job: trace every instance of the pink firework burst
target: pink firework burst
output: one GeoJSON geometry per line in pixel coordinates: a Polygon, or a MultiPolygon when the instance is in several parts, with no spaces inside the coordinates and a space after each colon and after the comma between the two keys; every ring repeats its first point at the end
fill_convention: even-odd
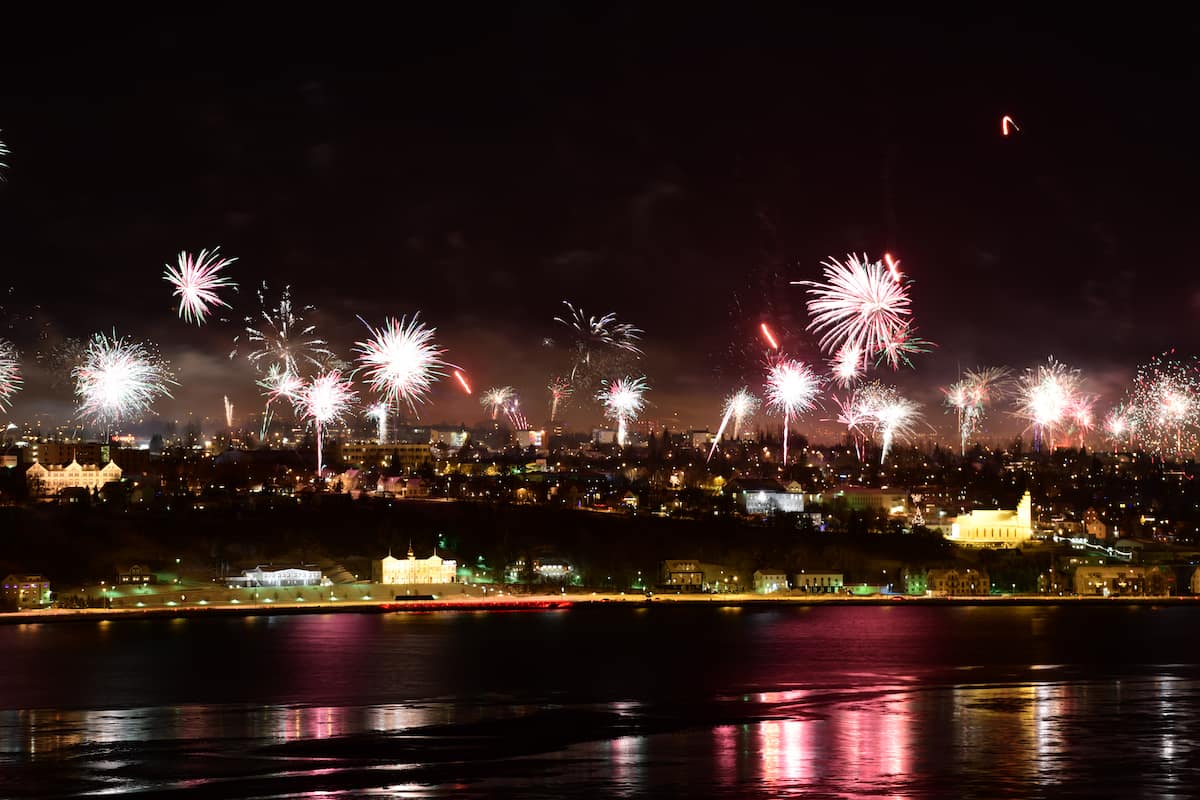
{"type": "Polygon", "coordinates": [[[164,280],[176,287],[172,295],[180,297],[178,315],[187,322],[194,322],[198,325],[202,325],[211,310],[211,306],[229,306],[218,295],[216,289],[237,287],[229,278],[217,274],[225,267],[235,262],[237,258],[224,258],[219,255],[220,247],[216,247],[210,252],[204,249],[196,256],[182,250],[179,255],[177,268],[167,265],[164,280]]]}

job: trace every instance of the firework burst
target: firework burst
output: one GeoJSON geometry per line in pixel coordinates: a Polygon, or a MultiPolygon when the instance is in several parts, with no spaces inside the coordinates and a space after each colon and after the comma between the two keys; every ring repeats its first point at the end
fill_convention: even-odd
{"type": "Polygon", "coordinates": [[[1195,357],[1178,359],[1172,350],[1157,356],[1137,368],[1133,384],[1126,396],[1126,411],[1129,417],[1131,433],[1136,432],[1142,447],[1161,454],[1173,453],[1179,459],[1185,452],[1195,452],[1199,443],[1197,439],[1200,426],[1200,364],[1195,357]]]}
{"type": "Polygon", "coordinates": [[[1035,449],[1039,449],[1049,436],[1050,450],[1054,447],[1053,434],[1065,421],[1069,421],[1071,412],[1078,396],[1081,373],[1077,370],[1066,366],[1050,357],[1046,364],[1027,370],[1017,383],[1017,416],[1026,420],[1033,429],[1035,449]]]}
{"type": "MultiPolygon", "coordinates": [[[[286,372],[298,375],[306,368],[324,369],[335,354],[327,348],[327,342],[316,335],[316,325],[306,323],[306,315],[316,309],[312,306],[297,306],[293,303],[290,286],[283,286],[278,302],[268,301],[268,286],[264,282],[257,293],[260,309],[258,315],[245,317],[245,327],[242,335],[252,349],[245,355],[254,368],[261,371],[275,365],[286,372]]],[[[237,337],[229,358],[237,357],[240,337],[237,337]]]]}
{"type": "Polygon", "coordinates": [[[645,405],[644,395],[650,389],[644,377],[627,377],[611,381],[603,381],[596,399],[602,403],[607,417],[616,420],[618,425],[617,438],[617,445],[624,448],[628,424],[635,421],[645,405]]]}
{"type": "Polygon", "coordinates": [[[237,287],[229,278],[217,274],[225,267],[235,262],[237,258],[222,258],[219,254],[220,247],[216,247],[212,251],[202,250],[197,256],[184,251],[179,252],[177,268],[167,265],[164,279],[176,288],[172,295],[180,297],[178,315],[187,322],[194,322],[198,325],[202,325],[211,310],[211,306],[229,307],[217,294],[217,289],[237,287]]]}
{"type": "Polygon", "coordinates": [[[571,366],[569,380],[572,386],[587,389],[595,385],[600,375],[618,373],[644,354],[638,345],[644,331],[632,324],[619,321],[613,312],[599,317],[590,316],[582,309],[567,301],[563,301],[568,313],[560,317],[555,317],[554,321],[564,326],[570,333],[571,366]]]}
{"type": "Polygon", "coordinates": [[[434,338],[436,330],[418,322],[418,315],[414,314],[411,320],[387,318],[383,326],[376,329],[364,322],[371,334],[370,338],[356,343],[359,364],[365,371],[364,376],[373,390],[381,393],[388,402],[405,401],[415,416],[417,404],[424,402],[434,383],[446,374],[445,369],[451,366],[442,358],[446,351],[438,346],[434,338]]]}
{"type": "Polygon", "coordinates": [[[12,343],[0,338],[0,410],[4,410],[10,407],[12,397],[20,390],[23,382],[20,371],[18,351],[12,343]]]}
{"type": "Polygon", "coordinates": [[[317,473],[319,478],[323,467],[322,454],[322,442],[324,429],[329,423],[341,420],[358,398],[351,381],[343,377],[339,370],[332,370],[315,377],[303,384],[293,401],[298,415],[303,420],[312,420],[314,425],[317,454],[317,473]]]}
{"type": "Polygon", "coordinates": [[[732,438],[737,439],[742,425],[746,420],[753,416],[759,407],[759,400],[747,387],[743,387],[726,398],[723,409],[723,417],[706,461],[710,460],[722,438],[723,434],[731,419],[734,423],[732,438]]]}
{"type": "Polygon", "coordinates": [[[967,371],[964,377],[944,391],[946,405],[956,413],[960,438],[960,455],[965,455],[965,447],[968,441],[979,429],[988,407],[1003,394],[1005,384],[1009,373],[1006,368],[987,368],[967,371]]]}
{"type": "Polygon", "coordinates": [[[480,396],[480,405],[489,410],[492,420],[496,420],[498,416],[516,396],[516,390],[510,386],[494,387],[485,390],[480,396]]]}
{"type": "Polygon", "coordinates": [[[117,337],[115,333],[111,337],[99,332],[90,340],[82,361],[74,370],[80,417],[102,424],[115,423],[146,412],[157,399],[163,396],[170,397],[169,386],[175,384],[174,377],[166,363],[157,355],[152,346],[117,337]]]}
{"type": "Polygon", "coordinates": [[[919,406],[914,402],[899,396],[893,390],[889,398],[872,408],[871,413],[881,437],[881,448],[880,465],[884,463],[894,441],[911,437],[914,431],[914,425],[919,419],[919,406]]]}
{"type": "Polygon", "coordinates": [[[769,408],[784,416],[783,454],[783,463],[786,467],[790,423],[793,417],[806,412],[815,407],[817,394],[821,387],[821,379],[809,366],[801,362],[785,357],[769,364],[765,386],[766,403],[769,408]]]}
{"type": "Polygon", "coordinates": [[[364,415],[368,418],[375,420],[377,424],[377,443],[384,444],[387,440],[387,423],[389,411],[388,403],[383,402],[377,402],[368,408],[364,415]]]}
{"type": "Polygon", "coordinates": [[[825,282],[793,281],[797,285],[805,286],[810,297],[807,306],[811,319],[809,329],[821,334],[820,346],[827,354],[842,351],[857,353],[864,369],[872,358],[888,361],[894,368],[911,353],[923,352],[930,344],[917,338],[911,324],[911,302],[908,291],[910,281],[896,276],[880,261],[872,262],[849,255],[844,263],[832,258],[823,263],[825,282]]]}

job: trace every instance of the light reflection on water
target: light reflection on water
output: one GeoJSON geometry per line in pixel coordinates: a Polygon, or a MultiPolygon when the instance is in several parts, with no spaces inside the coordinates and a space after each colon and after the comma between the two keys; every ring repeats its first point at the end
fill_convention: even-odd
{"type": "MultiPolygon", "coordinates": [[[[175,668],[151,672],[138,648],[146,632],[168,640],[170,664],[185,665],[201,636],[213,652],[236,638],[235,624],[133,627],[115,623],[76,643],[50,625],[37,632],[12,628],[7,644],[16,657],[72,663],[71,654],[84,649],[106,679],[68,692],[78,703],[116,691],[127,708],[14,708],[22,696],[0,665],[0,731],[0,797],[14,797],[144,790],[200,796],[307,797],[479,797],[518,792],[526,797],[791,796],[896,798],[959,797],[1189,796],[1200,779],[1200,761],[1190,733],[1200,725],[1200,676],[1190,638],[1176,636],[1192,616],[1162,614],[1127,625],[1120,609],[1096,621],[1095,638],[1066,636],[1091,623],[1072,612],[1008,610],[849,609],[698,614],[689,626],[652,609],[623,616],[459,617],[399,620],[304,618],[256,621],[257,649],[239,655],[248,665],[242,675],[272,676],[251,685],[177,682],[175,668]],[[1153,641],[1164,664],[1144,664],[1145,641],[1153,641]],[[323,651],[310,668],[301,653],[323,651]],[[148,704],[126,703],[141,691],[148,704]],[[245,703],[252,689],[265,699],[245,703]],[[1109,664],[1110,651],[1126,660],[1109,664]]],[[[29,672],[17,676],[40,703],[55,695],[57,678],[29,672]]]]}

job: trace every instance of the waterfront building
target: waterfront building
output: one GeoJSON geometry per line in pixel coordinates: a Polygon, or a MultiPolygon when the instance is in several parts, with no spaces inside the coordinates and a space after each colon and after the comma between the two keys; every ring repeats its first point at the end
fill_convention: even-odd
{"type": "Polygon", "coordinates": [[[226,579],[229,585],[256,588],[272,588],[302,586],[318,586],[324,583],[322,572],[316,565],[259,565],[252,569],[244,570],[241,575],[226,579]]]}
{"type": "Polygon", "coordinates": [[[4,606],[12,608],[25,608],[45,606],[51,604],[50,583],[47,578],[39,574],[10,574],[3,578],[2,586],[4,606]]]}
{"type": "Polygon", "coordinates": [[[146,564],[133,564],[123,571],[118,571],[116,578],[116,583],[120,585],[147,585],[157,583],[157,577],[146,564]]]}
{"type": "Polygon", "coordinates": [[[793,576],[793,585],[796,589],[809,593],[839,593],[843,590],[844,582],[842,573],[832,572],[811,572],[806,570],[793,576]]]}
{"type": "Polygon", "coordinates": [[[31,496],[54,496],[66,489],[97,490],[106,483],[120,480],[123,471],[115,463],[110,461],[102,467],[92,464],[82,465],[74,460],[64,466],[49,465],[39,462],[32,464],[26,471],[26,480],[31,496]]]}
{"type": "Polygon", "coordinates": [[[755,594],[768,594],[788,589],[787,574],[781,570],[760,570],[753,572],[753,582],[755,594]]]}
{"type": "Polygon", "coordinates": [[[738,576],[724,565],[688,559],[675,559],[662,562],[660,573],[662,587],[680,589],[684,591],[733,591],[740,587],[738,576]]]}
{"type": "Polygon", "coordinates": [[[1031,494],[1026,491],[1016,509],[976,509],[967,514],[956,517],[951,525],[950,540],[959,544],[974,546],[1015,548],[1029,542],[1033,535],[1031,494]]]}
{"type": "Polygon", "coordinates": [[[934,595],[943,596],[971,596],[986,595],[990,593],[990,585],[988,572],[974,568],[955,568],[951,569],[929,569],[925,576],[926,591],[934,595]]]}
{"type": "MultiPolygon", "coordinates": [[[[1154,567],[1116,566],[1088,566],[1079,566],[1075,571],[1073,583],[1075,593],[1080,595],[1108,597],[1115,596],[1158,596],[1170,594],[1173,577],[1168,570],[1154,567]]],[[[1194,572],[1191,581],[1194,588],[1196,580],[1194,572]]]]}
{"type": "Polygon", "coordinates": [[[376,573],[379,577],[379,582],[385,584],[407,585],[412,584],[444,584],[457,582],[457,562],[451,559],[444,559],[435,552],[427,559],[417,559],[410,545],[405,559],[394,558],[390,553],[384,558],[376,562],[376,573]]]}

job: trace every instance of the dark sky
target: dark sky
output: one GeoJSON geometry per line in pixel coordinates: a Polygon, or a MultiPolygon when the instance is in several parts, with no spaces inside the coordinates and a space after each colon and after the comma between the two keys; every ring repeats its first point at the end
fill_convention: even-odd
{"type": "MultiPolygon", "coordinates": [[[[543,346],[563,299],[636,323],[646,331],[644,369],[652,386],[650,417],[681,426],[715,426],[720,398],[742,380],[757,382],[762,354],[753,332],[764,318],[789,333],[788,349],[812,357],[801,290],[786,281],[818,277],[820,260],[849,252],[896,253],[910,277],[920,332],[941,346],[893,379],[926,405],[927,419],[946,428],[936,392],[962,368],[1000,363],[1023,369],[1051,355],[1086,370],[1092,389],[1114,400],[1134,365],[1168,347],[1200,351],[1197,258],[1197,25],[1193,19],[857,16],[666,5],[569,11],[550,3],[486,9],[447,3],[437,13],[258,18],[232,13],[181,18],[5,19],[0,57],[0,136],[13,151],[0,193],[0,251],[11,337],[29,354],[39,334],[82,336],[103,328],[158,341],[182,383],[163,413],[220,416],[223,393],[245,411],[256,405],[250,369],[225,359],[237,326],[216,322],[200,330],[177,321],[161,267],[180,250],[215,246],[236,257],[236,315],[252,312],[257,282],[287,283],[344,356],[367,320],[421,311],[477,385],[514,384],[530,409],[544,409],[546,380],[566,356],[543,346]],[[1022,132],[1001,137],[1002,115],[1014,116],[1022,132]]],[[[67,417],[71,395],[30,366],[28,388],[15,402],[14,420],[45,410],[67,417]]],[[[443,384],[422,416],[429,421],[476,421],[478,402],[443,384]]],[[[582,425],[599,421],[593,402],[577,402],[570,419],[582,425]]]]}

